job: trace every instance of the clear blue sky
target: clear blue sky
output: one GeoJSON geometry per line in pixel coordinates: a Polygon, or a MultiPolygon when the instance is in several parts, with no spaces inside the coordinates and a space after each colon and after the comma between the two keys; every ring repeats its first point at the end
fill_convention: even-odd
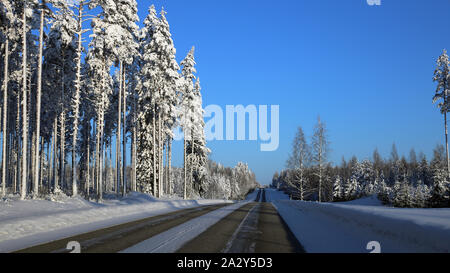
{"type": "MultiPolygon", "coordinates": [[[[443,142],[443,119],[438,110],[432,103],[435,86],[432,79],[436,59],[444,48],[450,48],[449,12],[450,0],[421,1],[417,0],[382,0],[382,6],[368,6],[365,0],[271,0],[192,0],[148,1],[138,0],[139,15],[142,21],[145,17],[149,5],[154,4],[159,11],[162,5],[166,9],[179,61],[186,55],[192,45],[196,46],[197,69],[202,83],[204,105],[211,104],[225,105],[230,104],[280,104],[280,146],[276,152],[260,152],[258,142],[214,141],[207,143],[213,151],[211,158],[228,166],[233,166],[239,161],[247,162],[261,184],[269,183],[274,172],[283,169],[297,126],[302,125],[309,139],[318,115],[327,123],[332,150],[329,160],[338,164],[344,155],[347,160],[354,154],[360,159],[370,157],[376,146],[384,157],[388,157],[393,141],[401,154],[407,155],[413,146],[417,152],[423,151],[429,158],[435,145],[443,142]]],[[[182,147],[178,142],[175,146],[175,164],[180,166],[182,161],[182,147]]]]}

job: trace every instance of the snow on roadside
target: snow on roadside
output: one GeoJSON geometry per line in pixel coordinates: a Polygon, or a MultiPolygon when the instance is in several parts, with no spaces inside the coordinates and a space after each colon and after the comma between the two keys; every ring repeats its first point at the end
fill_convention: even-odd
{"type": "Polygon", "coordinates": [[[21,201],[11,198],[4,200],[0,202],[0,252],[8,252],[43,243],[72,236],[123,223],[174,211],[204,205],[223,203],[231,203],[231,201],[221,200],[183,200],[171,198],[159,200],[144,194],[136,193],[130,193],[127,197],[119,199],[107,199],[101,204],[84,200],[80,197],[72,198],[60,198],[58,202],[42,200],[27,200],[21,201]]]}
{"type": "Polygon", "coordinates": [[[366,253],[370,251],[366,249],[368,241],[378,241],[381,245],[381,252],[450,252],[450,209],[420,209],[384,207],[371,197],[344,203],[326,203],[280,200],[275,199],[283,194],[273,189],[266,191],[266,195],[270,195],[274,205],[291,230],[307,252],[337,252],[366,253]]]}

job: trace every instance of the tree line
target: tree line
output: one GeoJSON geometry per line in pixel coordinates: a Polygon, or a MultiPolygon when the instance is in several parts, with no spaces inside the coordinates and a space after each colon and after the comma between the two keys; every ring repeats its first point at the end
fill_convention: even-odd
{"type": "Polygon", "coordinates": [[[327,143],[324,123],[319,120],[315,128],[311,146],[307,141],[300,126],[293,142],[292,153],[287,162],[287,168],[279,173],[275,173],[272,180],[272,186],[288,192],[293,199],[332,202],[348,201],[376,194],[383,203],[399,207],[450,207],[449,201],[450,189],[448,182],[447,163],[444,145],[437,145],[433,153],[433,158],[429,162],[423,153],[418,154],[412,148],[408,158],[399,155],[395,144],[393,144],[389,159],[383,159],[376,148],[370,159],[358,160],[355,155],[347,162],[343,157],[340,165],[334,166],[327,160],[328,147],[322,143],[327,143]]]}
{"type": "Polygon", "coordinates": [[[408,160],[403,156],[399,157],[395,144],[392,147],[390,158],[386,160],[381,157],[377,149],[373,153],[372,160],[366,159],[360,162],[355,156],[348,162],[343,158],[340,166],[334,166],[326,160],[329,149],[325,125],[318,119],[310,145],[306,141],[302,128],[298,128],[293,144],[292,152],[287,162],[287,169],[273,175],[272,186],[286,190],[295,198],[302,200],[335,201],[347,201],[376,194],[380,200],[387,204],[399,207],[450,207],[450,166],[448,142],[448,135],[447,114],[450,110],[450,61],[447,53],[445,49],[437,59],[433,79],[437,84],[432,102],[436,103],[444,117],[445,148],[441,145],[437,145],[433,152],[433,159],[429,163],[422,152],[418,156],[412,148],[408,160]]]}
{"type": "Polygon", "coordinates": [[[180,126],[184,133],[183,197],[188,198],[187,189],[196,183],[200,184],[210,151],[206,146],[200,80],[196,76],[194,46],[179,65],[176,60],[176,51],[164,9],[158,15],[154,6],[150,6],[142,28],[138,27],[137,4],[135,0],[110,1],[106,0],[27,0],[23,1],[3,0],[0,3],[1,77],[2,86],[1,107],[2,170],[1,189],[2,196],[19,193],[21,199],[49,194],[65,193],[74,196],[79,194],[101,200],[104,192],[114,192],[123,196],[129,191],[141,191],[159,197],[165,194],[173,194],[172,153],[173,131],[180,126]]]}

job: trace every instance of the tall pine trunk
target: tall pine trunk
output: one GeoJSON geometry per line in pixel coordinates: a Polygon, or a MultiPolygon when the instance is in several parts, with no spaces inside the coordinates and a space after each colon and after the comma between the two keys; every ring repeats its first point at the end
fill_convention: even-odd
{"type": "Polygon", "coordinates": [[[133,112],[134,110],[133,117],[133,126],[132,130],[133,134],[132,139],[132,185],[132,191],[136,191],[137,189],[137,185],[136,178],[137,180],[136,169],[136,158],[137,154],[136,149],[137,148],[136,143],[137,134],[136,123],[136,98],[134,95],[133,102],[133,112]]]}
{"type": "Polygon", "coordinates": [[[123,63],[120,61],[119,67],[120,65],[119,80],[119,84],[118,105],[118,119],[117,124],[116,145],[116,175],[117,179],[116,184],[116,192],[117,196],[120,192],[121,176],[120,166],[121,168],[120,153],[121,129],[121,116],[122,112],[121,108],[122,98],[121,100],[122,92],[122,81],[123,63]]]}
{"type": "Polygon", "coordinates": [[[171,166],[172,148],[172,141],[170,138],[169,142],[168,151],[168,174],[169,194],[173,194],[172,189],[171,172],[171,166]]]}
{"type": "Polygon", "coordinates": [[[123,183],[123,190],[122,192],[124,197],[126,195],[127,189],[126,167],[126,145],[127,141],[126,134],[126,112],[127,108],[126,99],[127,98],[126,91],[125,77],[126,77],[125,71],[126,69],[124,65],[123,67],[123,74],[122,79],[123,89],[122,87],[123,93],[123,136],[122,134],[123,141],[123,145],[122,149],[123,155],[122,179],[123,183]]]}
{"type": "Polygon", "coordinates": [[[25,199],[27,191],[27,145],[28,136],[27,111],[27,46],[26,9],[26,1],[24,1],[23,4],[22,29],[23,40],[22,41],[22,88],[22,105],[23,109],[22,114],[22,153],[21,184],[21,190],[20,199],[23,200],[25,199]]]}
{"type": "Polygon", "coordinates": [[[85,180],[86,185],[85,186],[86,196],[89,197],[90,181],[90,122],[88,122],[89,126],[88,124],[87,144],[87,148],[86,161],[86,182],[85,180]]]}
{"type": "Polygon", "coordinates": [[[6,162],[7,158],[6,156],[7,148],[6,150],[7,127],[7,123],[8,89],[8,75],[9,53],[9,40],[6,34],[5,46],[4,65],[4,71],[3,94],[3,119],[2,142],[2,197],[6,196],[6,162]]]}
{"type": "Polygon", "coordinates": [[[186,150],[187,146],[186,133],[186,129],[185,127],[184,136],[184,146],[183,150],[184,154],[184,190],[183,199],[187,199],[187,165],[186,150]]]}
{"type": "Polygon", "coordinates": [[[36,122],[35,145],[35,151],[34,160],[35,158],[34,167],[34,196],[38,196],[39,187],[40,159],[39,154],[40,132],[41,107],[41,99],[42,77],[42,59],[43,53],[44,17],[44,12],[45,0],[43,0],[41,4],[40,24],[39,33],[39,44],[38,67],[37,83],[36,100],[36,122]]]}
{"type": "Polygon", "coordinates": [[[100,195],[98,187],[99,183],[99,173],[98,169],[99,169],[101,164],[100,163],[99,152],[100,154],[100,137],[99,132],[100,134],[99,123],[99,118],[97,118],[96,133],[96,140],[95,159],[95,186],[97,197],[100,195]]]}
{"type": "Polygon", "coordinates": [[[53,178],[54,190],[57,190],[59,186],[58,185],[58,177],[57,172],[58,174],[57,161],[57,145],[58,135],[57,126],[57,117],[55,116],[53,128],[54,132],[53,133],[53,148],[52,146],[53,152],[53,178]]]}
{"type": "Polygon", "coordinates": [[[59,160],[60,160],[59,166],[60,170],[60,184],[62,189],[64,189],[66,185],[65,176],[65,104],[65,82],[64,84],[65,78],[65,71],[64,67],[65,63],[65,54],[64,49],[62,53],[61,85],[61,102],[60,125],[60,156],[59,160]]]}
{"type": "Polygon", "coordinates": [[[153,154],[153,185],[152,189],[153,193],[153,196],[156,197],[156,177],[157,173],[156,168],[156,120],[156,102],[154,105],[153,118],[152,120],[153,124],[152,128],[153,132],[152,136],[153,138],[152,148],[153,154]]]}
{"type": "Polygon", "coordinates": [[[163,142],[162,125],[162,121],[161,112],[159,112],[159,138],[158,142],[159,146],[159,162],[158,160],[159,166],[159,189],[160,189],[159,193],[159,197],[162,197],[163,193],[164,195],[163,181],[163,177],[164,173],[163,168],[163,142]]]}
{"type": "Polygon", "coordinates": [[[83,6],[84,4],[82,0],[79,4],[78,15],[77,52],[76,72],[75,87],[75,92],[74,97],[75,101],[73,107],[74,107],[73,112],[74,110],[73,117],[74,115],[73,128],[72,151],[72,195],[75,196],[78,194],[76,174],[77,170],[76,157],[76,148],[78,132],[79,114],[80,95],[81,89],[81,68],[82,34],[83,33],[82,26],[83,6]]]}
{"type": "Polygon", "coordinates": [[[447,114],[445,111],[444,116],[445,132],[446,149],[447,165],[447,170],[450,175],[450,165],[449,156],[448,139],[448,131],[447,118],[447,114]]]}

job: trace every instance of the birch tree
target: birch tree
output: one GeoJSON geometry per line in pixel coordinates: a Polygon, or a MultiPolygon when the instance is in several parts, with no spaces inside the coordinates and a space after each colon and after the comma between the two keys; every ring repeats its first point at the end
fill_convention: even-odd
{"type": "Polygon", "coordinates": [[[296,135],[293,142],[292,148],[292,152],[287,162],[287,167],[294,170],[294,181],[292,181],[291,185],[298,189],[300,195],[300,199],[304,201],[304,194],[305,174],[306,168],[310,164],[311,156],[311,149],[308,144],[305,137],[302,127],[298,127],[296,135]]]}
{"type": "Polygon", "coordinates": [[[314,128],[314,133],[312,139],[312,158],[316,168],[315,175],[319,179],[318,192],[318,198],[320,203],[322,200],[322,188],[325,176],[325,169],[327,162],[327,158],[329,150],[329,143],[327,137],[327,131],[325,125],[318,116],[318,121],[314,128]]]}

